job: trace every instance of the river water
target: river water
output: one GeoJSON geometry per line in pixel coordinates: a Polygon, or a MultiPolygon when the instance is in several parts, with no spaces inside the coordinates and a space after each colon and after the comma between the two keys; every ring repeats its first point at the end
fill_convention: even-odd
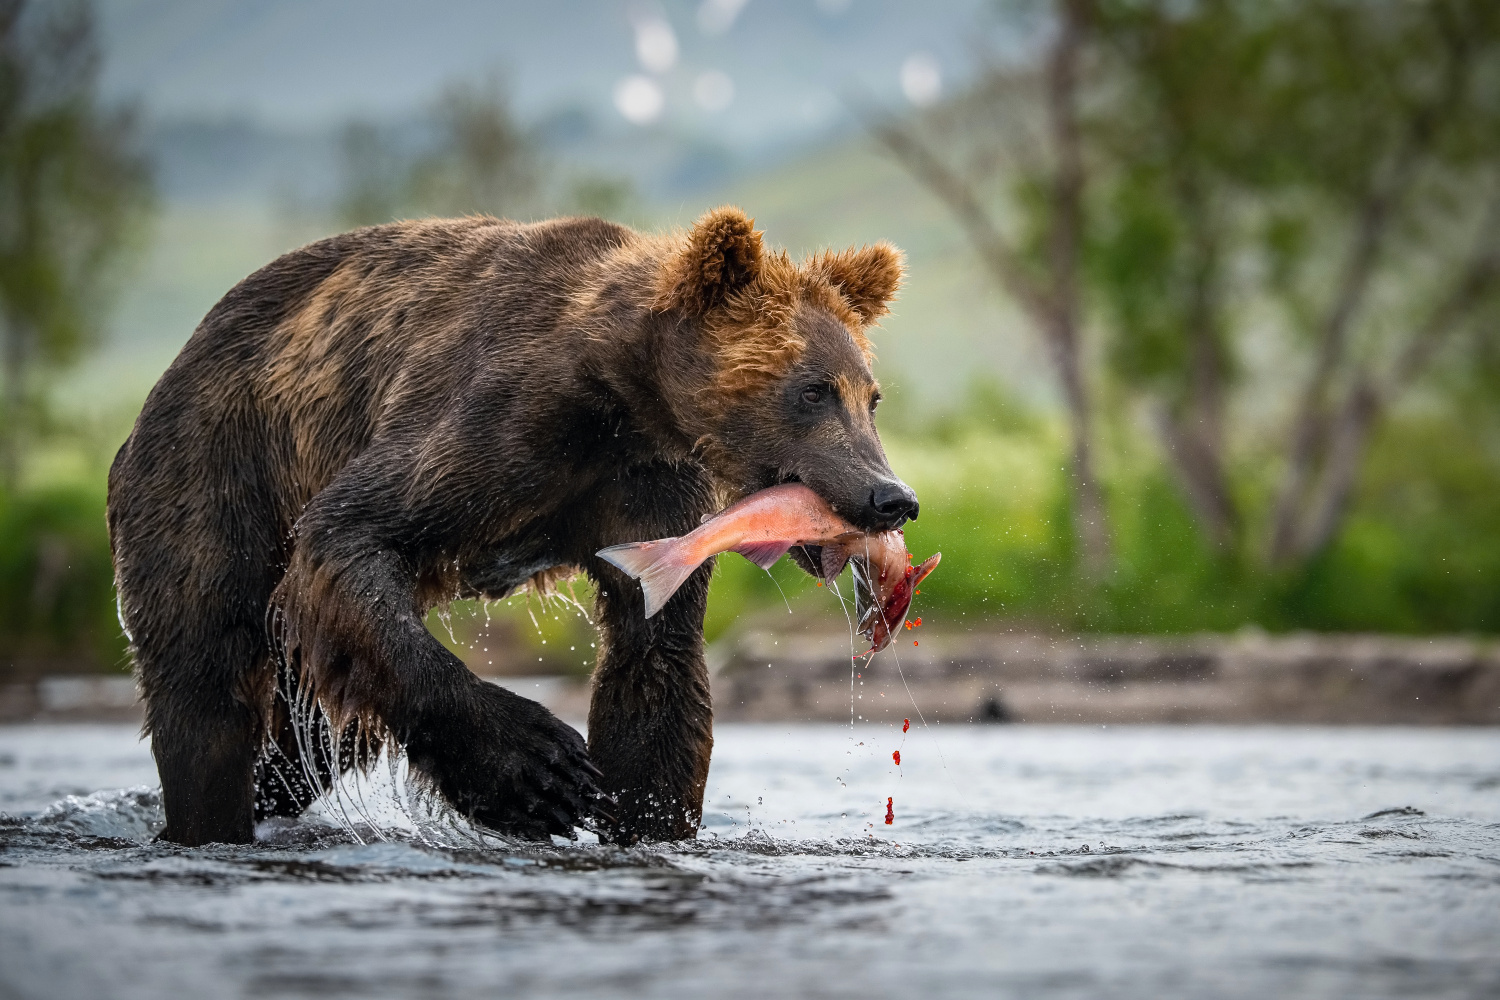
{"type": "Polygon", "coordinates": [[[255,846],[182,850],[150,843],[161,818],[150,754],[130,726],[0,726],[0,997],[849,997],[1474,997],[1500,994],[1500,730],[1148,727],[924,727],[914,718],[910,733],[886,726],[719,726],[702,837],[686,845],[622,851],[593,844],[509,845],[419,811],[384,771],[298,822],[262,828],[255,846]]]}

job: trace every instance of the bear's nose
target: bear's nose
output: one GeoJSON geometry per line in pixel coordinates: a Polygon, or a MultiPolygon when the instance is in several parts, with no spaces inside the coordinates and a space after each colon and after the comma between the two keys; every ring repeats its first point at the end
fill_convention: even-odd
{"type": "Polygon", "coordinates": [[[919,512],[919,501],[913,490],[901,481],[891,481],[877,485],[872,491],[870,497],[870,506],[881,522],[888,525],[888,529],[898,527],[907,520],[916,520],[919,512]]]}

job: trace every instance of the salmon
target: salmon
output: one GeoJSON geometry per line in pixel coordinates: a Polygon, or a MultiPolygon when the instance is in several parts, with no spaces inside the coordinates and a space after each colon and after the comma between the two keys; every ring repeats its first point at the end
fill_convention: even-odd
{"type": "Polygon", "coordinates": [[[885,648],[904,619],[918,583],[939,563],[940,552],[914,568],[900,529],[875,533],[862,532],[836,514],[820,496],[804,485],[792,483],[761,490],[706,518],[698,528],[683,536],[609,546],[596,554],[641,583],[645,598],[645,617],[653,617],[699,565],[716,554],[734,551],[767,570],[794,546],[802,546],[821,579],[833,580],[847,564],[853,563],[859,630],[873,643],[870,652],[885,648]]]}

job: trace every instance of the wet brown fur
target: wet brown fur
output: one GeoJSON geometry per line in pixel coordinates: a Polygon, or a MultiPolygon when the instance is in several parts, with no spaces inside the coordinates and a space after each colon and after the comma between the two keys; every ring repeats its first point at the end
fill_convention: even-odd
{"type": "Polygon", "coordinates": [[[111,471],[109,513],[122,620],[131,637],[168,811],[164,838],[184,843],[248,839],[254,817],[300,810],[316,790],[265,798],[275,764],[264,749],[293,754],[285,678],[321,705],[335,732],[400,742],[418,773],[475,820],[528,837],[568,831],[598,808],[594,775],[618,803],[604,809],[606,834],[622,840],[690,836],[698,821],[712,738],[701,630],[709,570],[703,568],[656,619],[644,620],[638,586],[592,555],[605,545],[685,532],[718,503],[791,474],[805,478],[854,521],[879,519],[861,508],[870,483],[891,478],[868,415],[874,392],[867,327],[882,315],[901,278],[900,254],[885,244],[792,262],[784,253],[765,251],[751,221],[733,207],[708,212],[688,233],[646,236],[593,218],[522,225],[486,218],[401,223],[352,232],[292,252],[243,281],[212,310],[154,390],[111,471]],[[427,609],[460,596],[499,597],[529,583],[543,589],[580,568],[596,580],[602,639],[590,717],[589,761],[579,737],[538,705],[475,679],[422,626],[427,609]],[[843,407],[819,416],[796,409],[802,378],[820,379],[843,407]]]}

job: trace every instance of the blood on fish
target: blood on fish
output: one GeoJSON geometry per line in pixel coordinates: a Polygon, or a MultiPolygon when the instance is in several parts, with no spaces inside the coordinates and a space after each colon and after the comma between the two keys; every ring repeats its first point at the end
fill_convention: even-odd
{"type": "Polygon", "coordinates": [[[909,719],[903,719],[903,725],[902,730],[904,734],[909,730],[910,724],[909,719]]]}
{"type": "Polygon", "coordinates": [[[898,766],[901,764],[901,754],[899,750],[895,750],[892,755],[894,763],[898,766]]]}

